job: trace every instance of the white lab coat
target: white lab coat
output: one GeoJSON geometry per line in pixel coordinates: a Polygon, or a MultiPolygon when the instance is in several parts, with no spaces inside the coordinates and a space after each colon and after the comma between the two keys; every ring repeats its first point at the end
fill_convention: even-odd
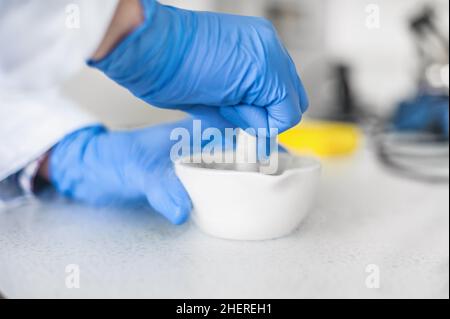
{"type": "Polygon", "coordinates": [[[95,119],[79,110],[75,104],[59,94],[59,87],[62,82],[80,69],[99,44],[110,22],[118,0],[0,0],[0,181],[19,170],[39,157],[65,135],[79,128],[96,123],[95,119]]]}

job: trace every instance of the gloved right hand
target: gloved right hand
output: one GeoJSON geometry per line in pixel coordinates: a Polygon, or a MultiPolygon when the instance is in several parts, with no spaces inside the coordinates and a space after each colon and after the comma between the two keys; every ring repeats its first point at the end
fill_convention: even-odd
{"type": "Polygon", "coordinates": [[[214,13],[189,11],[163,5],[153,0],[141,0],[144,12],[145,22],[126,38],[108,55],[99,61],[90,61],[90,65],[97,68],[141,99],[155,106],[180,109],[191,113],[191,105],[206,105],[218,109],[225,118],[242,128],[265,129],[266,134],[273,136],[268,130],[277,128],[280,133],[297,124],[308,107],[308,101],[306,93],[293,62],[271,23],[265,19],[214,13]]]}
{"type": "MultiPolygon", "coordinates": [[[[128,132],[111,132],[100,126],[83,129],[69,135],[53,148],[50,154],[49,162],[49,173],[51,182],[59,192],[73,199],[96,205],[117,204],[131,204],[147,200],[150,205],[174,224],[182,224],[188,217],[192,207],[189,196],[174,171],[174,166],[170,157],[171,149],[176,142],[170,140],[171,131],[177,128],[183,128],[192,133],[193,127],[193,119],[189,118],[180,122],[156,126],[128,132]]],[[[233,126],[220,116],[210,113],[207,117],[202,119],[202,128],[214,127],[222,130],[233,126]]],[[[203,115],[208,111],[200,110],[203,115]]]]}

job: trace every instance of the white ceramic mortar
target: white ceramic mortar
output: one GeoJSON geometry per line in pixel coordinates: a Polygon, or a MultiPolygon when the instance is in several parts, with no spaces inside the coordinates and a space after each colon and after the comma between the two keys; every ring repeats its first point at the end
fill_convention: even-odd
{"type": "Polygon", "coordinates": [[[265,175],[251,170],[245,171],[234,170],[239,166],[231,164],[195,164],[179,161],[176,165],[177,174],[185,186],[193,202],[194,208],[192,217],[194,221],[205,233],[217,237],[235,240],[264,240],[278,238],[289,234],[297,228],[311,209],[313,204],[320,176],[321,166],[317,160],[305,157],[295,157],[280,152],[278,174],[272,175],[265,175]]]}

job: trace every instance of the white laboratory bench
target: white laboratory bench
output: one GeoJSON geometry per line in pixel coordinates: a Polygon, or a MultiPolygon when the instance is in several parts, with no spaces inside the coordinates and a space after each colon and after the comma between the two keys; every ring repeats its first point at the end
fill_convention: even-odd
{"type": "Polygon", "coordinates": [[[0,212],[0,291],[8,298],[26,297],[63,298],[96,297],[117,298],[311,298],[449,298],[449,184],[435,185],[416,182],[396,177],[379,165],[367,150],[353,157],[325,162],[322,182],[316,207],[298,230],[289,237],[266,242],[240,242],[220,240],[206,236],[191,223],[178,227],[172,226],[148,209],[91,208],[74,204],[58,198],[45,199],[0,212]],[[68,289],[65,284],[66,268],[70,264],[78,264],[80,272],[80,289],[68,289]],[[366,284],[368,265],[375,265],[379,268],[380,287],[369,289],[366,284]]]}

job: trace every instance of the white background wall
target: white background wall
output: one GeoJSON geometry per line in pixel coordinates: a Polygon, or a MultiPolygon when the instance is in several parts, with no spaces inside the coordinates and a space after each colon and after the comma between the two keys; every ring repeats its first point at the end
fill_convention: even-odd
{"type": "MultiPolygon", "coordinates": [[[[442,0],[289,0],[167,0],[162,2],[178,6],[200,10],[214,10],[251,15],[265,15],[267,5],[284,4],[298,19],[286,19],[279,26],[310,94],[312,114],[321,114],[333,104],[328,69],[330,61],[342,61],[351,65],[354,70],[354,82],[358,90],[359,97],[379,114],[389,112],[398,100],[413,93],[415,76],[415,54],[407,27],[407,18],[425,4],[434,4],[438,6],[442,22],[448,33],[448,0],[442,0]],[[377,4],[380,9],[380,29],[369,29],[366,25],[367,14],[366,9],[368,4],[377,4]]],[[[177,119],[184,116],[180,113],[151,108],[139,101],[95,71],[87,69],[66,84],[66,92],[86,108],[97,114],[109,124],[113,126],[133,126],[177,119]]]]}

